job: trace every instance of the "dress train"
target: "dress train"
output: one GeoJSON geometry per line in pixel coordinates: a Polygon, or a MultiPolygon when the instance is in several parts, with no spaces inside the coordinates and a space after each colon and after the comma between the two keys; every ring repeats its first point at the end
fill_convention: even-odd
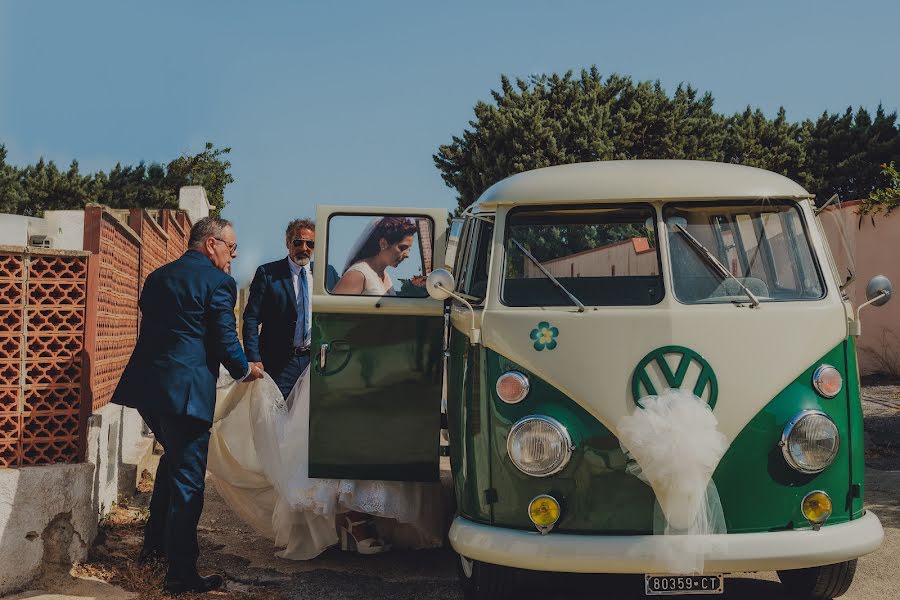
{"type": "Polygon", "coordinates": [[[309,375],[308,368],[285,400],[270,376],[247,384],[237,383],[225,374],[220,377],[217,389],[217,402],[209,449],[208,470],[221,496],[242,519],[281,548],[277,556],[297,560],[311,559],[339,541],[336,526],[337,515],[349,511],[358,511],[375,516],[378,532],[396,548],[428,548],[441,546],[444,524],[444,498],[439,484],[384,481],[317,479],[308,477],[309,375]]]}

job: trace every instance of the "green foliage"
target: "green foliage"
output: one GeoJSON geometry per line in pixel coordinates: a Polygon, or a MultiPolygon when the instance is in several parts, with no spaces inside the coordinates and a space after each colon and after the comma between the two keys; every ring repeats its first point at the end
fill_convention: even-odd
{"type": "Polygon", "coordinates": [[[869,214],[873,215],[881,213],[889,214],[900,205],[900,175],[893,161],[888,164],[881,164],[881,175],[886,179],[886,184],[870,193],[869,197],[865,200],[861,206],[860,212],[863,214],[869,214]]]}
{"type": "Polygon", "coordinates": [[[458,213],[475,201],[491,184],[522,171],[553,165],[600,160],[650,158],[711,160],[754,166],[777,172],[798,181],[823,201],[836,192],[844,199],[867,197],[883,180],[878,165],[900,159],[900,135],[896,113],[886,114],[880,105],[873,118],[865,109],[848,110],[842,115],[824,113],[817,121],[790,122],[783,107],[772,120],[753,108],[728,117],[715,111],[713,95],[680,84],[670,96],[657,81],[634,82],[628,77],[614,74],[604,78],[595,66],[575,76],[571,73],[537,75],[524,80],[501,77],[499,91],[491,91],[493,102],[478,101],[474,108],[475,117],[464,132],[439,148],[433,159],[446,184],[457,191],[458,213]]]}
{"type": "Polygon", "coordinates": [[[36,164],[18,168],[6,162],[7,150],[0,143],[0,212],[39,217],[46,210],[82,209],[87,203],[95,202],[115,208],[176,208],[179,188],[186,185],[201,185],[205,187],[209,201],[214,207],[213,213],[218,214],[225,207],[224,188],[234,180],[229,171],[232,164],[223,157],[231,152],[230,148],[215,148],[212,143],[206,143],[204,151],[192,156],[185,155],[173,160],[166,165],[141,162],[135,166],[116,164],[108,174],[102,171],[92,174],[80,175],[78,162],[74,160],[67,171],[62,171],[51,161],[39,160],[36,164]]]}
{"type": "Polygon", "coordinates": [[[216,149],[212,143],[207,142],[204,151],[194,156],[182,156],[170,162],[167,167],[166,180],[169,188],[176,190],[183,186],[190,185],[200,185],[205,188],[209,203],[215,208],[211,213],[218,216],[226,204],[224,197],[224,188],[234,180],[229,171],[231,163],[223,157],[231,152],[231,147],[216,149]]]}

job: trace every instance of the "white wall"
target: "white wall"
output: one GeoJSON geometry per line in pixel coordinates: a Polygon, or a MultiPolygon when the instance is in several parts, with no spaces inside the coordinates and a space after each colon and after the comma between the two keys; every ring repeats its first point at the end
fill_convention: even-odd
{"type": "Polygon", "coordinates": [[[211,208],[205,190],[202,186],[185,186],[179,189],[179,208],[186,211],[190,217],[191,223],[195,223],[202,218],[209,216],[211,208]]]}
{"type": "MultiPolygon", "coordinates": [[[[24,246],[28,244],[29,235],[44,234],[46,230],[45,220],[41,218],[7,214],[0,214],[0,245],[24,246]]],[[[81,250],[81,245],[77,249],[81,250]]]]}
{"type": "Polygon", "coordinates": [[[84,210],[60,210],[58,211],[46,211],[44,215],[46,226],[46,234],[53,239],[52,248],[71,250],[82,250],[84,242],[84,210]]]}

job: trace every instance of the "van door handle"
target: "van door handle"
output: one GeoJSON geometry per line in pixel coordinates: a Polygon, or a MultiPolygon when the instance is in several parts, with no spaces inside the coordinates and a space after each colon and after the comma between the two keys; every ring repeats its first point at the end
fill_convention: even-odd
{"type": "Polygon", "coordinates": [[[323,343],[320,345],[319,358],[319,367],[322,373],[325,371],[326,363],[326,359],[329,348],[329,343],[323,343]]]}

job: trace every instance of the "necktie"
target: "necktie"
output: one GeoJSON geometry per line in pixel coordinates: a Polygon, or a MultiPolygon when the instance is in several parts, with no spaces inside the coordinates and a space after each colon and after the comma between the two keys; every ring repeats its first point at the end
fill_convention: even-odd
{"type": "Polygon", "coordinates": [[[307,312],[306,308],[308,299],[306,275],[305,268],[301,267],[298,276],[297,315],[297,323],[295,331],[294,340],[295,346],[300,346],[305,344],[308,325],[306,321],[307,317],[307,312]]]}

